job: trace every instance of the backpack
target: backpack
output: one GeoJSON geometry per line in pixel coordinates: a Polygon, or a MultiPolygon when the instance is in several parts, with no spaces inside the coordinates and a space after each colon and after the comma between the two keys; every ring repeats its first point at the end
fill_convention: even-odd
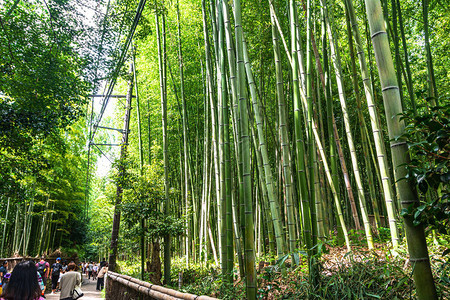
{"type": "Polygon", "coordinates": [[[46,271],[46,263],[45,261],[43,262],[39,262],[38,265],[37,270],[43,278],[46,271]]]}
{"type": "Polygon", "coordinates": [[[56,263],[52,265],[53,269],[52,275],[53,274],[59,274],[61,269],[61,265],[58,263],[56,263]]]}

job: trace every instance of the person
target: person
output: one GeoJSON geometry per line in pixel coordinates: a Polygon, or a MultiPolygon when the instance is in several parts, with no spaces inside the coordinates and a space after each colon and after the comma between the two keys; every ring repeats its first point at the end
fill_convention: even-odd
{"type": "Polygon", "coordinates": [[[37,272],[38,282],[39,285],[41,290],[41,296],[44,297],[45,287],[44,282],[39,272],[37,272]]]}
{"type": "Polygon", "coordinates": [[[93,280],[96,280],[97,278],[98,271],[98,267],[97,263],[94,263],[93,270],[93,280]]]}
{"type": "Polygon", "coordinates": [[[108,270],[108,265],[106,262],[105,264],[100,270],[97,277],[97,283],[96,290],[101,291],[103,289],[104,285],[104,277],[108,270]]]}
{"type": "Polygon", "coordinates": [[[90,279],[92,275],[93,271],[93,262],[91,261],[88,266],[88,279],[90,279]]]}
{"type": "Polygon", "coordinates": [[[37,270],[41,276],[44,283],[44,294],[45,292],[45,284],[49,275],[50,270],[50,266],[48,262],[45,261],[45,257],[43,256],[42,255],[40,261],[36,264],[37,270]]]}
{"type": "Polygon", "coordinates": [[[52,294],[55,294],[57,289],[57,286],[60,275],[60,273],[62,269],[61,259],[59,256],[56,260],[56,262],[52,265],[51,270],[52,291],[52,294]]]}
{"type": "Polygon", "coordinates": [[[0,297],[1,300],[45,300],[41,295],[41,289],[38,282],[38,275],[37,268],[32,261],[23,261],[16,265],[14,269],[11,274],[10,280],[6,289],[5,289],[0,297]]]}
{"type": "Polygon", "coordinates": [[[73,261],[69,263],[67,268],[67,272],[62,275],[61,277],[60,284],[61,293],[60,294],[60,299],[63,300],[72,300],[72,293],[76,286],[81,286],[81,274],[78,272],[76,272],[76,265],[73,261]]]}
{"type": "Polygon", "coordinates": [[[62,264],[62,273],[64,274],[67,270],[67,260],[64,260],[62,264]]]}
{"type": "Polygon", "coordinates": [[[3,283],[4,276],[8,273],[7,269],[8,267],[8,263],[5,259],[5,262],[4,260],[0,267],[0,282],[3,283]]]}
{"type": "Polygon", "coordinates": [[[100,269],[107,264],[106,259],[107,258],[103,258],[103,259],[100,263],[100,269]]]}
{"type": "Polygon", "coordinates": [[[7,267],[8,269],[8,263],[6,260],[1,264],[0,269],[0,284],[2,287],[2,289],[5,289],[6,285],[8,281],[8,277],[6,277],[4,276],[8,274],[7,267]]]}

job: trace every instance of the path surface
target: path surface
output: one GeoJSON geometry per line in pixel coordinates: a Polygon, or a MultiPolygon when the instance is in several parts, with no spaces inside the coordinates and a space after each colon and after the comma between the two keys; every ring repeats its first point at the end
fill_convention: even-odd
{"type": "MultiPolygon", "coordinates": [[[[83,278],[82,289],[84,295],[81,299],[86,300],[101,299],[105,299],[102,297],[102,293],[96,290],[96,280],[92,280],[87,279],[86,275],[83,274],[83,278]]],[[[46,294],[46,299],[51,300],[59,300],[60,298],[60,294],[59,292],[54,295],[50,294],[46,294]]]]}

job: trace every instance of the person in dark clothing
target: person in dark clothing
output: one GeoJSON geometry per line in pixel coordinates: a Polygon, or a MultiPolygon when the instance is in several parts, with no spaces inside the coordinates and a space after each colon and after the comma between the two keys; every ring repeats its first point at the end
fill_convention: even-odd
{"type": "Polygon", "coordinates": [[[58,280],[60,276],[60,273],[62,269],[62,264],[60,263],[61,259],[61,258],[58,257],[56,261],[51,267],[51,271],[52,289],[52,294],[55,294],[57,288],[58,280]]]}

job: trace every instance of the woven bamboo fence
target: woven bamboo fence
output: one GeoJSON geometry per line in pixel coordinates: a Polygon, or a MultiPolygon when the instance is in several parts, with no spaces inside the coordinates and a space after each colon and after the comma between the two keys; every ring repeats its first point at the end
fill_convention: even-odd
{"type": "Polygon", "coordinates": [[[130,300],[152,300],[156,299],[169,300],[219,300],[208,296],[199,296],[187,293],[182,293],[182,292],[156,285],[128,276],[108,271],[107,275],[106,292],[106,300],[121,300],[125,299],[130,300]]]}

